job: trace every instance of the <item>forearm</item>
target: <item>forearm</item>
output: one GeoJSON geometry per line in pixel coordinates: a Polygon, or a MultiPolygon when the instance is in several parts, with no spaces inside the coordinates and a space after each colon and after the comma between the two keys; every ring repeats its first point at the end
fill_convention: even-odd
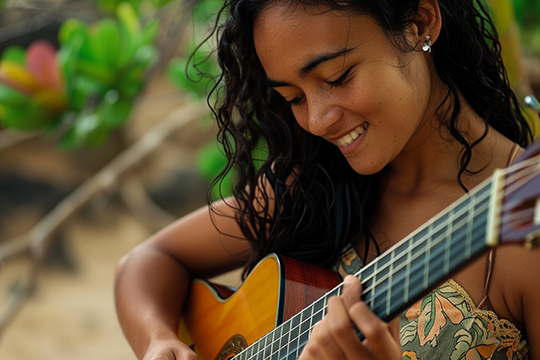
{"type": "Polygon", "coordinates": [[[127,339],[139,359],[143,357],[152,341],[177,339],[178,323],[184,299],[187,293],[190,281],[189,272],[176,260],[165,252],[146,246],[135,250],[123,259],[119,265],[117,271],[115,285],[115,296],[117,312],[122,328],[127,339]]]}

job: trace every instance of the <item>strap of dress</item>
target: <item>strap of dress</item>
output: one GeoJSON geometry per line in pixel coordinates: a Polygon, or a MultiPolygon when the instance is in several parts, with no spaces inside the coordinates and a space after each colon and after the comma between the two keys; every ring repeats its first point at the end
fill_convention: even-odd
{"type": "MultiPolygon", "coordinates": [[[[486,272],[484,289],[483,293],[484,295],[478,306],[481,309],[487,307],[488,309],[492,309],[488,294],[492,275],[493,267],[495,256],[495,252],[496,248],[493,248],[489,253],[486,262],[486,272]]],[[[507,166],[511,165],[515,159],[518,149],[520,148],[518,144],[514,144],[509,155],[508,159],[507,166]]]]}

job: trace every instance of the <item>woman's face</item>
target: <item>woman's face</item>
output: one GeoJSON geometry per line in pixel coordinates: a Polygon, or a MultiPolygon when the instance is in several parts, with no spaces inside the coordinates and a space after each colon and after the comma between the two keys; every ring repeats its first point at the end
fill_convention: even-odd
{"type": "MultiPolygon", "coordinates": [[[[292,9],[277,2],[268,7],[257,17],[254,28],[254,38],[257,54],[265,70],[268,84],[281,94],[290,104],[296,120],[303,129],[332,143],[339,148],[355,171],[361,174],[372,174],[381,170],[407,148],[413,149],[422,143],[425,134],[422,130],[433,116],[436,107],[429,98],[432,86],[427,54],[420,51],[403,52],[397,49],[371,17],[364,15],[354,15],[341,11],[299,7],[292,9]]],[[[412,31],[410,43],[414,46],[418,42],[412,31]]]]}

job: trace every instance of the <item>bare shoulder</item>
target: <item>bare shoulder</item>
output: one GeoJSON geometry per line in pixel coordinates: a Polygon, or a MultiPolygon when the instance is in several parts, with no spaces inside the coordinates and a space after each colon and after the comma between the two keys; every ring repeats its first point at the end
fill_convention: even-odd
{"type": "Polygon", "coordinates": [[[489,294],[495,311],[499,316],[512,321],[525,332],[531,343],[535,342],[537,350],[536,354],[540,355],[540,249],[528,251],[521,245],[506,245],[499,247],[496,251],[493,273],[493,278],[489,294]]]}

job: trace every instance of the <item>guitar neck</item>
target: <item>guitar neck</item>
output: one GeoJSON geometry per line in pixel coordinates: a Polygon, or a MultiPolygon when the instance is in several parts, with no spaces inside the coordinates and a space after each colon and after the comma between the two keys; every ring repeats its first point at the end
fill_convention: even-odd
{"type": "Polygon", "coordinates": [[[399,314],[410,304],[419,298],[434,286],[471,261],[491,247],[497,245],[497,235],[494,228],[498,228],[495,214],[499,212],[497,203],[499,183],[495,177],[487,180],[473,191],[457,201],[361,270],[357,275],[362,280],[363,290],[362,298],[379,317],[385,320],[390,320],[399,314]]]}
{"type": "MultiPolygon", "coordinates": [[[[434,286],[497,243],[497,234],[493,231],[499,226],[494,222],[499,212],[498,200],[501,186],[497,174],[495,174],[425,224],[361,270],[356,276],[361,279],[363,286],[363,299],[378,317],[389,321],[434,286]]],[[[234,358],[239,360],[256,359],[297,359],[301,351],[309,338],[311,327],[325,316],[327,303],[329,297],[342,294],[342,283],[331,291],[260,339],[234,358]]]]}

